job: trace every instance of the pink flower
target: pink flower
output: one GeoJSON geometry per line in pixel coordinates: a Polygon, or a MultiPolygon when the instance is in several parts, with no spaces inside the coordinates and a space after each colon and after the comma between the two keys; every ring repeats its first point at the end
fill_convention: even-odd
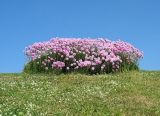
{"type": "Polygon", "coordinates": [[[95,69],[95,67],[91,67],[91,70],[94,71],[95,69]]]}
{"type": "Polygon", "coordinates": [[[97,65],[102,63],[100,59],[96,58],[95,61],[95,62],[97,65]]]}
{"type": "Polygon", "coordinates": [[[89,61],[84,61],[80,60],[78,64],[79,67],[86,67],[91,65],[91,62],[89,61]]]}
{"type": "Polygon", "coordinates": [[[67,61],[70,59],[67,57],[64,59],[67,61]]]}
{"type": "Polygon", "coordinates": [[[46,65],[45,61],[42,61],[42,64],[45,65],[46,65]]]}
{"type": "Polygon", "coordinates": [[[57,62],[53,62],[52,67],[55,68],[63,68],[65,65],[65,63],[60,61],[55,61],[57,62]]]}
{"type": "Polygon", "coordinates": [[[80,67],[77,66],[73,69],[78,69],[80,67]]]}
{"type": "Polygon", "coordinates": [[[65,68],[68,70],[71,68],[67,67],[65,68]]]}

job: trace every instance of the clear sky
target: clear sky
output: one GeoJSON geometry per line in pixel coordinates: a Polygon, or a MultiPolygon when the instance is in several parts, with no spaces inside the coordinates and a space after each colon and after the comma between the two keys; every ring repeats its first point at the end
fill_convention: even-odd
{"type": "Polygon", "coordinates": [[[144,52],[144,58],[140,62],[140,68],[147,70],[160,70],[160,0],[0,0],[0,73],[5,72],[21,72],[23,68],[25,62],[25,56],[23,51],[26,46],[35,42],[48,40],[53,37],[94,37],[92,38],[100,37],[104,37],[108,38],[112,40],[116,40],[120,39],[128,42],[132,44],[144,52]]]}

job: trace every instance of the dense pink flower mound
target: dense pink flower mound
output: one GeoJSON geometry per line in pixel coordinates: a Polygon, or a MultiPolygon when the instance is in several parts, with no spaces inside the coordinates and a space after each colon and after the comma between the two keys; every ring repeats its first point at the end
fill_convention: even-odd
{"type": "Polygon", "coordinates": [[[50,68],[54,69],[65,70],[76,70],[84,68],[87,68],[87,70],[92,71],[98,70],[102,71],[102,72],[106,70],[109,64],[110,64],[112,72],[113,71],[115,71],[119,69],[121,64],[122,63],[124,59],[129,63],[137,63],[138,60],[143,57],[143,53],[132,45],[126,42],[120,41],[111,41],[107,39],[100,38],[96,39],[92,39],[70,38],[54,38],[50,40],[45,42],[38,42],[26,47],[25,52],[26,56],[31,60],[28,61],[33,61],[37,59],[41,59],[37,63],[42,65],[46,70],[50,68]],[[40,58],[44,57],[43,59],[40,58]]]}

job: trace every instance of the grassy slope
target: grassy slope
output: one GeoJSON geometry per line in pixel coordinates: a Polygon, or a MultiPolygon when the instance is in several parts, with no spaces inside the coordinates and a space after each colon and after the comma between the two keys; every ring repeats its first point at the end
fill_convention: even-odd
{"type": "Polygon", "coordinates": [[[74,115],[101,115],[99,116],[108,115],[160,115],[160,72],[146,72],[142,71],[140,72],[128,72],[116,74],[104,75],[98,75],[90,76],[77,74],[59,75],[34,75],[12,74],[0,74],[0,114],[7,115],[7,116],[15,114],[22,115],[26,114],[37,115],[74,115]]]}

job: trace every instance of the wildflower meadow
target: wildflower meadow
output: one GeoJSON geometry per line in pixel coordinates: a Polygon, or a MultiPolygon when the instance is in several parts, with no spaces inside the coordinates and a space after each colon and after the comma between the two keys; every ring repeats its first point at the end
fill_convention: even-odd
{"type": "Polygon", "coordinates": [[[76,72],[93,74],[108,73],[127,70],[137,70],[138,68],[138,61],[143,57],[143,53],[132,45],[126,42],[118,40],[119,41],[112,41],[107,39],[99,38],[95,39],[77,38],[54,38],[50,40],[43,42],[38,42],[31,45],[25,48],[25,54],[27,57],[27,64],[25,65],[24,72],[32,73],[47,72],[65,73],[70,72],[76,72]]]}

